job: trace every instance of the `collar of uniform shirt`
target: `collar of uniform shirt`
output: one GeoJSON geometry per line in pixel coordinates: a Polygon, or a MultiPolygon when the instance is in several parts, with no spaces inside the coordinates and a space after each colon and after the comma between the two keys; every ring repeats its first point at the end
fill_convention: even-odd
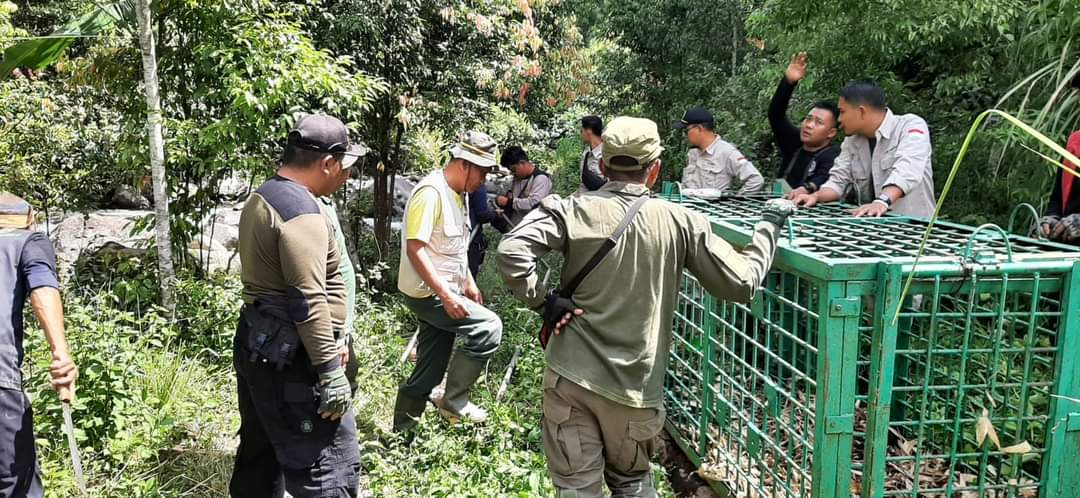
{"type": "Polygon", "coordinates": [[[875,134],[876,138],[889,140],[896,128],[898,121],[891,109],[887,109],[885,117],[875,134]]]}
{"type": "Polygon", "coordinates": [[[591,154],[598,159],[602,157],[602,147],[603,147],[602,143],[597,145],[597,146],[590,149],[591,154]]]}
{"type": "Polygon", "coordinates": [[[703,152],[709,155],[714,155],[722,139],[718,135],[716,138],[703,152]]]}
{"type": "Polygon", "coordinates": [[[634,195],[642,195],[649,192],[649,188],[642,184],[634,183],[629,183],[617,181],[609,181],[602,186],[599,190],[604,191],[609,191],[617,193],[628,193],[634,195]]]}

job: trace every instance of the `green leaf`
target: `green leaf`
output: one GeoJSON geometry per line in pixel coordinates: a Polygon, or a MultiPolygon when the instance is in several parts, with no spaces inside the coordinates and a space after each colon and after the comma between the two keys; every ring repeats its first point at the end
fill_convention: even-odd
{"type": "Polygon", "coordinates": [[[123,0],[106,6],[97,8],[81,17],[62,26],[46,37],[24,41],[11,46],[6,49],[0,65],[0,77],[8,79],[15,68],[43,69],[60,58],[65,50],[79,37],[94,36],[102,34],[119,22],[126,24],[134,22],[134,0],[123,0]]]}

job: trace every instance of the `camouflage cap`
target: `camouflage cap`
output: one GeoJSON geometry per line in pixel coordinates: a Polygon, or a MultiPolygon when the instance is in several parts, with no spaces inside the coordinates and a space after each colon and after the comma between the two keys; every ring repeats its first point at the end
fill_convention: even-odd
{"type": "Polygon", "coordinates": [[[605,129],[602,135],[603,143],[603,158],[605,166],[609,169],[617,171],[636,171],[646,168],[659,157],[664,148],[660,144],[660,139],[656,123],[649,119],[620,116],[611,121],[605,129]]]}
{"type": "Polygon", "coordinates": [[[471,163],[479,167],[486,168],[495,172],[499,172],[499,166],[496,160],[498,149],[496,142],[487,134],[477,131],[468,131],[461,138],[460,142],[451,147],[450,152],[452,157],[456,159],[462,159],[471,163]]]}

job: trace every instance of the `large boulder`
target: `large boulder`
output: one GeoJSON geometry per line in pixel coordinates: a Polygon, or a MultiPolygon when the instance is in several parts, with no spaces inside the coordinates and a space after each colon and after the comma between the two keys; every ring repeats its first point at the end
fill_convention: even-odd
{"type": "MultiPolygon", "coordinates": [[[[105,210],[67,215],[58,223],[48,224],[47,229],[56,248],[58,271],[67,278],[80,258],[109,253],[140,256],[146,253],[154,237],[153,211],[144,210],[105,210]],[[146,228],[140,231],[134,231],[141,221],[146,228]]],[[[211,272],[221,270],[233,273],[239,272],[239,258],[237,253],[239,232],[239,219],[243,206],[242,202],[215,208],[200,225],[200,233],[193,238],[188,248],[189,254],[206,270],[211,272]]]]}
{"type": "Polygon", "coordinates": [[[250,178],[240,173],[235,173],[223,179],[217,187],[217,193],[220,199],[227,201],[241,201],[247,198],[251,191],[259,187],[259,185],[253,184],[250,178]]]}
{"type": "Polygon", "coordinates": [[[502,176],[488,175],[485,186],[490,196],[499,196],[510,192],[513,179],[512,175],[507,174],[502,176]]]}
{"type": "Polygon", "coordinates": [[[140,255],[146,252],[154,236],[152,223],[147,224],[146,229],[139,231],[134,230],[144,218],[153,216],[152,211],[140,210],[105,210],[86,213],[67,214],[59,223],[49,227],[50,235],[56,250],[58,269],[61,275],[69,275],[77,260],[85,256],[92,256],[105,252],[140,255]]]}
{"type": "Polygon", "coordinates": [[[151,201],[146,197],[135,187],[126,184],[122,184],[114,187],[111,199],[110,206],[117,209],[128,210],[147,210],[151,208],[151,201]]]}
{"type": "Polygon", "coordinates": [[[238,272],[240,267],[238,253],[239,224],[240,216],[244,206],[244,201],[216,208],[204,219],[200,226],[200,233],[191,243],[189,249],[206,271],[212,272],[220,270],[232,273],[238,272]]]}
{"type": "MultiPolygon", "coordinates": [[[[404,214],[404,209],[410,196],[419,179],[399,176],[395,176],[393,192],[392,210],[394,219],[401,219],[404,214]]],[[[372,202],[374,186],[374,179],[366,178],[362,183],[358,180],[349,180],[347,187],[350,199],[361,196],[368,202],[372,202]]],[[[370,206],[365,206],[364,211],[371,212],[370,206]]]]}

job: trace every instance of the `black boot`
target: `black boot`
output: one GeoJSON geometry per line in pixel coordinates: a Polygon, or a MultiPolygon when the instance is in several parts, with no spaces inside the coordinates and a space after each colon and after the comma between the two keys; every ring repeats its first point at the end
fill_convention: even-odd
{"type": "Polygon", "coordinates": [[[395,404],[392,431],[397,432],[408,431],[416,426],[427,405],[428,400],[415,398],[402,393],[399,389],[395,404]]]}

